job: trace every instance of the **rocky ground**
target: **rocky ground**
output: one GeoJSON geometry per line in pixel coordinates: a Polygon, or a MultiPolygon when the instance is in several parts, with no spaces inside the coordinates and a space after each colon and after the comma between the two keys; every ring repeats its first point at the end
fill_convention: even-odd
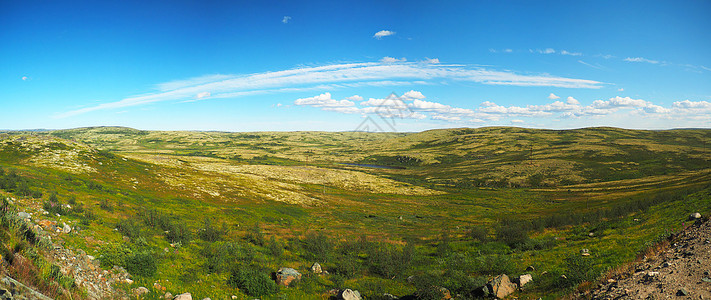
{"type": "MultiPolygon", "coordinates": [[[[110,270],[103,270],[99,265],[99,260],[80,249],[76,250],[68,249],[62,246],[64,237],[68,235],[83,235],[79,226],[74,226],[71,221],[63,222],[61,216],[52,216],[42,209],[39,202],[28,199],[20,199],[25,201],[21,206],[25,209],[17,214],[34,229],[39,236],[48,237],[52,244],[45,258],[50,262],[60,267],[61,272],[74,278],[77,285],[86,290],[88,299],[117,299],[128,298],[125,291],[113,288],[118,284],[128,284],[132,282],[129,275],[123,268],[115,267],[110,270]]],[[[15,299],[23,299],[17,295],[24,289],[16,288],[17,293],[12,293],[15,299]]],[[[10,291],[11,285],[0,283],[0,287],[10,291]]],[[[9,281],[14,279],[7,277],[9,281]]],[[[27,299],[34,299],[33,296],[27,299]]]]}
{"type": "Polygon", "coordinates": [[[578,294],[575,298],[609,299],[711,299],[711,218],[704,221],[699,220],[675,237],[668,247],[653,257],[647,258],[633,265],[630,272],[615,276],[591,291],[583,294],[578,294]]]}

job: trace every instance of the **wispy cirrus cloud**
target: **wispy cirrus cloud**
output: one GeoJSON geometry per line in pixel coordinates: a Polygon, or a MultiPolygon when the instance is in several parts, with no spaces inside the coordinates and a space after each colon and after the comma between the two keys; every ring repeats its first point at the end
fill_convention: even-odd
{"type": "Polygon", "coordinates": [[[54,117],[63,118],[96,111],[129,107],[167,101],[203,100],[240,97],[272,93],[283,93],[319,90],[329,90],[367,86],[387,86],[441,84],[448,82],[472,82],[489,85],[526,86],[547,86],[551,87],[597,89],[602,87],[604,83],[592,80],[553,76],[545,74],[539,75],[521,74],[516,72],[490,69],[477,66],[434,63],[404,62],[400,61],[390,63],[380,62],[350,63],[298,68],[279,71],[238,75],[213,74],[157,84],[153,92],[127,97],[120,100],[87,107],[58,114],[54,117]]]}
{"type": "Polygon", "coordinates": [[[656,60],[653,60],[641,57],[628,57],[624,59],[624,61],[629,62],[640,62],[654,64],[659,64],[660,62],[656,60]]]}

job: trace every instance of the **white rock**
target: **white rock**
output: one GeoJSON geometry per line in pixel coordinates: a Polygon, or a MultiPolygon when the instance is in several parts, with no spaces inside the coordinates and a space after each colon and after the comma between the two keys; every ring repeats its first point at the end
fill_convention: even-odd
{"type": "Polygon", "coordinates": [[[532,281],[532,275],[528,274],[524,274],[524,275],[519,276],[519,287],[522,288],[523,286],[531,281],[532,281]]]}
{"type": "Polygon", "coordinates": [[[191,293],[184,293],[179,295],[178,295],[173,298],[175,300],[192,300],[192,296],[191,293]]]}

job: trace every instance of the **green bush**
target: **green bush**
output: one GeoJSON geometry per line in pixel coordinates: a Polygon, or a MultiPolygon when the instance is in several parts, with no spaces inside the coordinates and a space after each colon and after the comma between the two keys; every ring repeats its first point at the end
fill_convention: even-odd
{"type": "Polygon", "coordinates": [[[101,247],[99,253],[100,253],[99,257],[101,268],[110,268],[115,265],[120,266],[125,266],[126,260],[132,255],[132,251],[125,244],[119,243],[108,243],[101,247]]]}
{"type": "Polygon", "coordinates": [[[468,231],[468,236],[474,240],[477,240],[481,242],[486,242],[488,239],[488,229],[484,226],[474,226],[468,231]]]}
{"type": "Polygon", "coordinates": [[[181,223],[169,223],[167,227],[167,231],[166,238],[173,243],[179,242],[184,245],[187,245],[192,239],[192,233],[186,226],[181,223]]]}
{"type": "Polygon", "coordinates": [[[119,221],[115,228],[122,234],[130,238],[134,241],[141,236],[141,229],[138,223],[131,219],[126,219],[119,221]]]}
{"type": "Polygon", "coordinates": [[[104,210],[109,212],[113,212],[113,207],[106,199],[102,199],[100,202],[100,208],[104,210]]]}
{"type": "Polygon", "coordinates": [[[263,246],[265,242],[264,236],[259,225],[260,224],[255,224],[250,230],[247,234],[246,239],[251,243],[258,246],[263,246]]]}
{"type": "Polygon", "coordinates": [[[407,246],[402,250],[392,245],[384,243],[380,243],[369,252],[367,262],[370,271],[385,278],[390,278],[398,276],[403,277],[408,276],[404,273],[410,268],[414,249],[412,246],[407,246]]]}
{"type": "Polygon", "coordinates": [[[198,235],[200,239],[210,242],[214,242],[222,239],[226,235],[227,231],[227,225],[223,221],[222,228],[213,227],[211,218],[206,217],[204,220],[204,227],[198,231],[198,235]]]}
{"type": "Polygon", "coordinates": [[[252,267],[239,267],[232,271],[231,275],[227,283],[238,288],[246,294],[252,296],[259,297],[276,293],[278,290],[276,283],[264,272],[252,267]]]}
{"type": "Polygon", "coordinates": [[[525,229],[517,224],[508,224],[504,223],[500,224],[496,232],[497,239],[505,243],[511,247],[515,248],[528,242],[529,238],[527,233],[525,229]]]}
{"type": "Polygon", "coordinates": [[[278,259],[282,257],[284,251],[284,247],[282,243],[277,240],[274,236],[271,236],[268,245],[268,249],[271,256],[278,259]]]}
{"type": "Polygon", "coordinates": [[[220,273],[228,271],[230,264],[235,261],[239,261],[247,264],[251,263],[254,258],[254,252],[252,248],[248,246],[242,246],[235,242],[220,242],[218,243],[213,243],[208,245],[202,249],[201,254],[205,259],[204,267],[208,273],[220,273]]]}
{"type": "Polygon", "coordinates": [[[316,233],[310,232],[312,233],[307,234],[303,241],[304,245],[304,249],[309,253],[311,258],[317,261],[323,262],[327,262],[331,256],[333,251],[333,244],[329,237],[322,232],[316,233]]]}
{"type": "Polygon", "coordinates": [[[157,269],[156,261],[154,257],[151,253],[145,252],[139,252],[127,257],[125,261],[125,267],[128,272],[133,275],[148,277],[152,276],[156,273],[157,269]]]}

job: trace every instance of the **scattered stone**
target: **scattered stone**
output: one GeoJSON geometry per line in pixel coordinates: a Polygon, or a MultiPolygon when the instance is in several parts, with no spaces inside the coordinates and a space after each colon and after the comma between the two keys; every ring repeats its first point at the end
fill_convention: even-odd
{"type": "Polygon", "coordinates": [[[137,296],[140,296],[148,293],[149,291],[146,287],[140,286],[142,287],[138,287],[135,291],[135,295],[137,296]]]}
{"type": "Polygon", "coordinates": [[[357,290],[355,291],[350,289],[346,289],[342,291],[339,298],[345,300],[360,300],[362,299],[360,294],[357,290]]]}
{"type": "Polygon", "coordinates": [[[134,281],[128,278],[127,279],[126,277],[125,282],[130,285],[130,283],[131,285],[134,281]]]}
{"type": "Polygon", "coordinates": [[[568,280],[566,279],[568,279],[566,275],[565,276],[564,274],[559,277],[562,279],[568,280]]]}
{"type": "Polygon", "coordinates": [[[383,296],[384,298],[394,300],[398,299],[397,297],[393,295],[388,293],[384,293],[383,296]]]}
{"type": "Polygon", "coordinates": [[[688,296],[689,294],[689,292],[684,288],[682,288],[678,290],[676,294],[678,296],[688,296]]]}
{"type": "Polygon", "coordinates": [[[175,300],[192,300],[192,296],[191,293],[184,293],[179,295],[178,295],[173,298],[175,300]]]}
{"type": "Polygon", "coordinates": [[[172,293],[168,292],[166,292],[163,297],[165,299],[169,299],[167,300],[173,299],[173,297],[172,293]]]}
{"type": "Polygon", "coordinates": [[[301,275],[299,272],[292,268],[288,268],[282,267],[276,273],[276,284],[288,287],[291,282],[295,280],[297,280],[297,281],[301,279],[301,275]]]}
{"type": "Polygon", "coordinates": [[[31,215],[25,212],[20,212],[16,215],[20,218],[23,219],[31,219],[31,215]]]}
{"type": "Polygon", "coordinates": [[[590,237],[594,237],[595,234],[592,232],[591,232],[587,235],[590,237]]]}
{"type": "Polygon", "coordinates": [[[711,283],[711,279],[706,277],[703,277],[701,280],[704,282],[711,283]]]}
{"type": "Polygon", "coordinates": [[[528,266],[526,269],[526,271],[531,272],[531,271],[535,271],[535,267],[531,265],[532,266],[528,266]]]}
{"type": "Polygon", "coordinates": [[[496,277],[490,281],[487,285],[488,291],[494,296],[499,298],[503,298],[512,293],[517,289],[516,285],[510,281],[509,277],[505,273],[496,277]]]}
{"type": "Polygon", "coordinates": [[[70,233],[72,230],[72,229],[68,224],[64,223],[63,224],[63,229],[62,231],[66,234],[70,233]]]}
{"type": "Polygon", "coordinates": [[[311,267],[311,271],[316,274],[320,274],[322,273],[322,269],[321,265],[317,262],[315,262],[311,267]]]}
{"type": "Polygon", "coordinates": [[[590,249],[581,249],[581,251],[580,251],[582,256],[588,256],[590,255],[589,250],[590,249]]]}
{"type": "Polygon", "coordinates": [[[655,279],[655,278],[659,276],[659,272],[649,272],[645,274],[644,279],[647,281],[651,281],[655,279]]]}
{"type": "Polygon", "coordinates": [[[519,286],[519,288],[524,288],[522,287],[531,281],[532,281],[532,275],[530,274],[525,274],[518,277],[517,282],[519,286]]]}
{"type": "Polygon", "coordinates": [[[702,215],[698,212],[697,212],[690,214],[689,219],[689,220],[693,221],[698,220],[702,218],[702,215]]]}

